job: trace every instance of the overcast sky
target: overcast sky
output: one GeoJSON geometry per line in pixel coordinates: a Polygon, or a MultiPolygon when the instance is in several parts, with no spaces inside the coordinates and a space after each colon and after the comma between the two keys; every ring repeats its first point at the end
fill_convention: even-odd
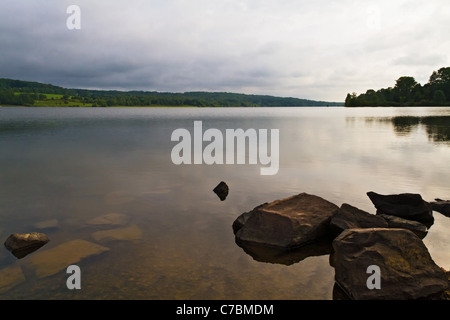
{"type": "Polygon", "coordinates": [[[395,85],[395,80],[404,75],[413,76],[420,84],[425,84],[434,70],[450,65],[450,5],[448,0],[408,1],[386,0],[380,1],[264,0],[74,0],[70,2],[59,0],[0,0],[0,77],[43,82],[71,88],[82,88],[184,92],[189,91],[223,91],[253,94],[265,94],[331,101],[344,101],[346,94],[352,92],[362,93],[369,89],[379,89],[395,85]],[[81,8],[81,30],[68,30],[66,23],[68,17],[67,8],[74,4],[81,8]]]}

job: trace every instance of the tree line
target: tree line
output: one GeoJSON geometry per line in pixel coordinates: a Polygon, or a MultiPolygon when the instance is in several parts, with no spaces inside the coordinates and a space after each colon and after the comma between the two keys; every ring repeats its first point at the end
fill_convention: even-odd
{"type": "Polygon", "coordinates": [[[348,94],[345,101],[345,107],[373,106],[446,106],[450,105],[450,67],[445,67],[433,72],[429,79],[428,83],[423,86],[412,77],[408,76],[403,76],[398,79],[394,87],[384,88],[377,91],[370,89],[365,93],[358,95],[356,93],[348,94]]]}
{"type": "Polygon", "coordinates": [[[49,84],[9,79],[0,79],[0,104],[7,105],[21,105],[30,106],[37,105],[42,106],[51,101],[53,105],[57,104],[62,106],[78,104],[85,106],[99,107],[120,106],[185,106],[208,107],[271,107],[294,106],[342,106],[344,103],[317,101],[304,99],[285,97],[278,97],[266,95],[253,95],[223,92],[193,92],[177,93],[146,91],[125,91],[103,90],[73,89],[67,89],[49,84]],[[57,95],[61,97],[47,97],[46,94],[57,95]]]}

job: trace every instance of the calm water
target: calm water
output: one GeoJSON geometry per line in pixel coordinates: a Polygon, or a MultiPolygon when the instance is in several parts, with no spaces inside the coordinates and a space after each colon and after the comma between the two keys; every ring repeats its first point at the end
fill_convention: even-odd
{"type": "MultiPolygon", "coordinates": [[[[426,201],[436,198],[450,199],[450,108],[283,108],[233,109],[85,108],[4,108],[0,109],[0,235],[2,243],[11,233],[41,231],[36,224],[51,219],[53,228],[42,229],[51,239],[47,245],[22,259],[17,259],[2,246],[0,251],[0,299],[333,299],[334,272],[327,254],[301,252],[285,259],[271,260],[248,252],[236,245],[231,225],[238,216],[260,204],[304,192],[318,195],[338,205],[349,203],[371,213],[376,212],[365,192],[372,191],[384,194],[409,192],[421,194],[426,201]],[[171,160],[171,133],[179,127],[192,131],[194,120],[203,120],[203,129],[280,129],[280,169],[276,176],[260,176],[260,165],[174,165],[171,160]],[[39,277],[32,258],[74,239],[81,239],[107,247],[109,251],[75,262],[81,269],[82,290],[69,291],[66,286],[67,273],[62,269],[51,276],[39,277]],[[89,220],[110,213],[124,214],[130,219],[121,226],[85,227],[89,220]],[[130,227],[132,232],[119,240],[99,239],[94,236],[97,231],[130,227]],[[211,191],[223,179],[230,187],[229,197],[223,202],[211,191]],[[8,282],[3,279],[17,277],[18,281],[8,282]]],[[[435,212],[435,223],[424,241],[436,263],[450,270],[450,219],[435,212]]]]}

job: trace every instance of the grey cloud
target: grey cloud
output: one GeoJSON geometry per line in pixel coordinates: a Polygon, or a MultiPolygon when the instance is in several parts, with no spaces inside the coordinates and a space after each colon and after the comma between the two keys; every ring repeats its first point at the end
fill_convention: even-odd
{"type": "Polygon", "coordinates": [[[434,10],[446,5],[445,0],[432,0],[426,3],[402,1],[394,3],[387,0],[369,3],[351,1],[239,0],[170,0],[98,1],[76,0],[82,11],[82,30],[70,31],[65,27],[67,3],[55,0],[0,0],[0,77],[6,77],[54,83],[63,86],[129,90],[186,91],[194,90],[225,91],[298,97],[318,100],[343,101],[347,92],[358,92],[388,86],[404,73],[415,75],[426,72],[425,78],[439,65],[444,66],[449,63],[447,53],[450,48],[446,34],[437,30],[448,30],[450,24],[443,10],[434,10]],[[367,9],[374,5],[380,9],[380,28],[375,30],[367,24],[373,13],[367,9]]]}

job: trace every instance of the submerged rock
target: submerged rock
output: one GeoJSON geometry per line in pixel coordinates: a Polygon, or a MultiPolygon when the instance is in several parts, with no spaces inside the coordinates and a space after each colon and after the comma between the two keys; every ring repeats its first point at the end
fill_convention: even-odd
{"type": "Polygon", "coordinates": [[[48,229],[55,229],[59,227],[59,223],[57,219],[51,219],[49,220],[41,221],[34,224],[33,226],[37,229],[43,230],[48,229]]]}
{"type": "Polygon", "coordinates": [[[107,227],[122,226],[126,225],[130,221],[130,217],[124,214],[116,213],[109,213],[92,219],[87,221],[86,224],[87,226],[96,227],[107,227]]]}
{"type": "Polygon", "coordinates": [[[303,193],[298,195],[258,206],[251,211],[243,214],[237,218],[233,224],[233,230],[235,234],[237,242],[250,243],[289,249],[299,247],[316,241],[324,237],[328,237],[330,233],[330,219],[338,212],[339,207],[332,203],[317,196],[303,193]]]}
{"type": "Polygon", "coordinates": [[[421,299],[444,292],[448,287],[448,280],[444,270],[435,264],[423,242],[411,231],[404,229],[375,228],[371,229],[346,229],[333,242],[334,251],[331,257],[332,263],[335,268],[335,279],[338,284],[351,299],[392,300],[421,299]],[[369,289],[367,285],[368,279],[372,274],[367,272],[368,267],[374,265],[380,267],[380,289],[369,289]]]}
{"type": "Polygon", "coordinates": [[[109,250],[109,248],[81,239],[75,239],[61,244],[45,251],[39,252],[31,257],[27,262],[29,267],[35,271],[37,277],[42,278],[53,275],[62,270],[64,270],[70,265],[79,263],[83,259],[100,254],[109,250]]]}
{"type": "Polygon", "coordinates": [[[4,244],[7,249],[15,256],[20,259],[33,252],[40,248],[49,242],[49,238],[43,233],[32,232],[28,234],[23,234],[15,233],[10,235],[6,240],[4,244]]]}
{"type": "Polygon", "coordinates": [[[227,197],[229,192],[229,188],[227,184],[226,183],[222,181],[213,189],[213,192],[219,197],[221,201],[224,201],[227,197]]]}
{"type": "Polygon", "coordinates": [[[105,196],[105,202],[110,205],[121,205],[135,200],[135,196],[127,191],[114,191],[116,192],[111,192],[106,195],[105,196]]]}
{"type": "Polygon", "coordinates": [[[450,200],[447,200],[435,199],[435,202],[431,202],[432,210],[440,213],[447,217],[450,217],[450,200]]]}
{"type": "Polygon", "coordinates": [[[431,205],[427,202],[423,200],[420,194],[412,194],[408,193],[393,195],[383,195],[372,192],[368,192],[367,194],[377,210],[377,214],[385,214],[419,222],[429,228],[433,225],[434,221],[431,205]]]}
{"type": "Polygon", "coordinates": [[[4,268],[0,270],[0,293],[3,293],[24,282],[25,281],[25,277],[22,270],[20,266],[16,265],[12,265],[4,268]]]}
{"type": "Polygon", "coordinates": [[[105,242],[117,240],[138,240],[142,238],[142,230],[135,225],[133,225],[123,228],[107,230],[98,231],[93,233],[92,236],[96,241],[101,242],[105,242]]]}
{"type": "Polygon", "coordinates": [[[331,219],[330,226],[332,231],[335,236],[339,235],[343,230],[355,228],[384,228],[388,227],[388,224],[382,217],[366,212],[348,204],[344,203],[341,207],[338,213],[331,219]]]}

